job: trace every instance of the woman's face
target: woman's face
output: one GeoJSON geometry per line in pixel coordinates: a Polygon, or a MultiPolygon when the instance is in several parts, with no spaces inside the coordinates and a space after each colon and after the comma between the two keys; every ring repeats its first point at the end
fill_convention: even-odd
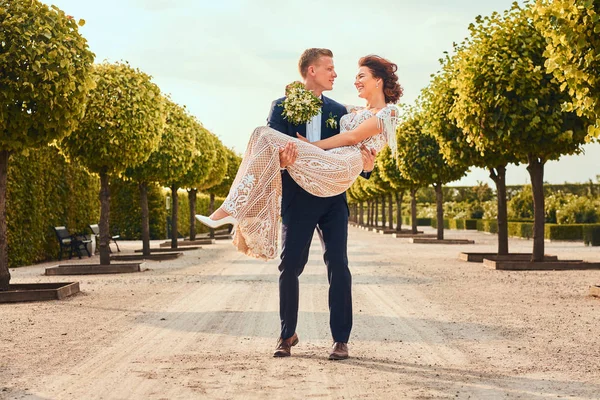
{"type": "Polygon", "coordinates": [[[360,67],[356,76],[354,84],[358,92],[358,96],[361,98],[368,98],[377,90],[382,90],[381,85],[381,79],[375,78],[373,76],[370,69],[367,67],[363,66],[360,67]]]}

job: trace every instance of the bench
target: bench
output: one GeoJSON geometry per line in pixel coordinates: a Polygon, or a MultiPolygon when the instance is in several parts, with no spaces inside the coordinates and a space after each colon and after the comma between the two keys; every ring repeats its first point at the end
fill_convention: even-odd
{"type": "MultiPolygon", "coordinates": [[[[92,232],[95,236],[96,238],[96,242],[99,243],[100,230],[98,224],[90,224],[89,227],[92,232]]],[[[120,252],[120,249],[117,242],[117,239],[120,239],[120,235],[113,235],[109,241],[109,249],[112,253],[112,251],[110,248],[110,241],[114,242],[117,248],[118,252],[120,252]]],[[[98,249],[99,247],[97,244],[96,248],[98,249]]]]}
{"type": "Polygon", "coordinates": [[[60,245],[59,260],[62,260],[63,251],[68,249],[69,253],[69,259],[71,259],[74,251],[81,260],[82,255],[81,250],[85,250],[89,257],[92,257],[88,249],[87,245],[92,242],[91,239],[87,239],[82,235],[73,235],[69,233],[68,229],[64,226],[60,226],[58,227],[53,227],[58,241],[60,245]]]}

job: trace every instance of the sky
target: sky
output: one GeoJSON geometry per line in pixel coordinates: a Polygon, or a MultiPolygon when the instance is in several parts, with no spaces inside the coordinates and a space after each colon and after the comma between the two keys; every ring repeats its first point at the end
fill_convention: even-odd
{"type": "MultiPolygon", "coordinates": [[[[468,26],[477,16],[508,10],[513,0],[398,0],[386,1],[326,0],[83,0],[41,0],[48,5],[53,4],[77,19],[86,19],[86,24],[80,30],[99,62],[127,61],[133,66],[151,75],[155,83],[176,102],[183,105],[227,146],[242,154],[254,128],[265,124],[271,102],[282,95],[288,82],[301,79],[297,67],[298,58],[305,48],[322,47],[333,50],[337,77],[333,91],[324,94],[344,104],[363,105],[353,85],[359,57],[374,53],[397,63],[399,79],[404,89],[403,103],[412,104],[423,87],[427,86],[431,74],[437,71],[444,51],[451,51],[453,42],[460,43],[468,34],[468,26]]],[[[600,144],[585,145],[585,155],[564,157],[558,162],[547,162],[544,181],[554,183],[596,181],[596,175],[600,174],[600,144]]],[[[507,171],[507,184],[523,184],[531,182],[524,166],[510,166],[507,171]]],[[[485,170],[473,169],[468,175],[451,185],[473,185],[480,181],[493,185],[485,170]]]]}

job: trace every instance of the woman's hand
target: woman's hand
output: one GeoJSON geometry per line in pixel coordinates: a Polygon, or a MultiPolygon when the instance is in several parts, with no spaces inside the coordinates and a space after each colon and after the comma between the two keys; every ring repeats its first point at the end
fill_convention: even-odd
{"type": "Polygon", "coordinates": [[[310,143],[307,138],[301,135],[297,132],[297,138],[302,141],[308,143],[310,143]]]}

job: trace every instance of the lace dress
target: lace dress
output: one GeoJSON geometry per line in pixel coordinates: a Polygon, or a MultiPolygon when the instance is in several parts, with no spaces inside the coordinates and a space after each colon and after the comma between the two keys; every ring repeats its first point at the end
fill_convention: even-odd
{"type": "Polygon", "coordinates": [[[256,128],[251,137],[238,172],[222,208],[236,219],[238,223],[233,239],[233,244],[240,251],[250,256],[262,259],[272,259],[276,257],[282,189],[279,155],[279,149],[284,147],[290,140],[297,144],[298,154],[295,163],[287,168],[288,173],[304,190],[318,197],[329,197],[338,195],[346,191],[358,177],[363,168],[362,158],[360,148],[361,144],[378,152],[388,143],[394,153],[396,145],[396,127],[399,110],[395,105],[389,105],[375,114],[365,108],[357,108],[342,117],[340,121],[340,133],[354,129],[360,124],[373,116],[377,117],[381,132],[355,145],[325,150],[267,127],[256,128]]]}

